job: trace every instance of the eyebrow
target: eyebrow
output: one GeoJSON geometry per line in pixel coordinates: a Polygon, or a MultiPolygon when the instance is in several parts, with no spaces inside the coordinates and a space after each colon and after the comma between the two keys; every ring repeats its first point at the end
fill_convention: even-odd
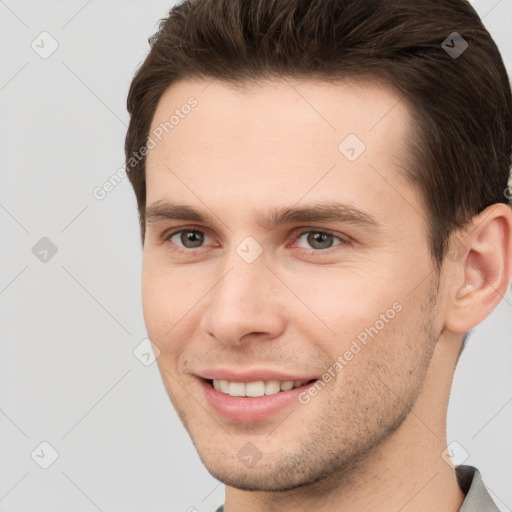
{"type": "MultiPolygon", "coordinates": [[[[269,209],[266,214],[258,213],[257,218],[258,224],[270,230],[275,226],[288,223],[334,221],[360,225],[372,228],[378,228],[382,225],[376,218],[368,213],[349,205],[336,202],[322,202],[301,207],[283,207],[269,209]]],[[[153,224],[163,220],[182,220],[214,224],[214,219],[210,214],[202,212],[193,207],[161,200],[145,207],[145,218],[146,224],[153,224]]]]}

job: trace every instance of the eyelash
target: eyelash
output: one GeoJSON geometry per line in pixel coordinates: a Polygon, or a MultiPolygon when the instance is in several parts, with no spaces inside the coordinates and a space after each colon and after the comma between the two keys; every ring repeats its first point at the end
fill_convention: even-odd
{"type": "MultiPolygon", "coordinates": [[[[326,249],[307,249],[301,248],[304,254],[309,255],[319,255],[331,252],[330,250],[336,248],[334,247],[351,245],[351,242],[347,240],[341,235],[329,230],[313,229],[305,229],[294,235],[296,241],[301,238],[304,234],[311,233],[319,233],[333,236],[341,242],[326,249]]],[[[183,232],[191,231],[204,234],[208,236],[207,232],[191,226],[189,227],[182,227],[163,236],[165,242],[170,242],[172,237],[183,232]]],[[[177,246],[177,251],[183,253],[189,253],[195,250],[194,248],[185,248],[177,246]]],[[[176,245],[172,241],[171,244],[176,245]]],[[[202,248],[199,247],[195,249],[202,248]]]]}

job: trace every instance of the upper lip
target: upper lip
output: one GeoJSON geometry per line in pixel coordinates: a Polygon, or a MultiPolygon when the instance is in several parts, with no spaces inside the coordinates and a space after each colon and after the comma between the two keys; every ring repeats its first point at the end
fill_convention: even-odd
{"type": "Polygon", "coordinates": [[[213,379],[218,380],[226,380],[232,382],[242,382],[246,383],[260,381],[278,380],[279,381],[307,381],[317,379],[317,377],[292,374],[284,371],[265,369],[245,369],[214,368],[210,369],[206,369],[195,374],[199,377],[209,380],[213,379]]]}

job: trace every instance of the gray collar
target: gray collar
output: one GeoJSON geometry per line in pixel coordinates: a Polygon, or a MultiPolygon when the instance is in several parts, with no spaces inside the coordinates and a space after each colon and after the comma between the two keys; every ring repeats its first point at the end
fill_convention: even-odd
{"type": "Polygon", "coordinates": [[[472,466],[462,465],[455,468],[457,478],[459,486],[466,496],[459,512],[500,512],[498,508],[485,487],[478,469],[472,466]]]}

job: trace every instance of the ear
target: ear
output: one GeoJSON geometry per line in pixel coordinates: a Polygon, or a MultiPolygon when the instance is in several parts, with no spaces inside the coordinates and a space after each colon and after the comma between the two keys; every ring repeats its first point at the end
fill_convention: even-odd
{"type": "Polygon", "coordinates": [[[469,331],[484,320],[499,304],[507,292],[512,280],[512,210],[506,204],[493,204],[472,219],[472,223],[467,231],[452,235],[447,257],[445,259],[447,282],[446,293],[445,328],[450,331],[461,333],[469,331]]]}

